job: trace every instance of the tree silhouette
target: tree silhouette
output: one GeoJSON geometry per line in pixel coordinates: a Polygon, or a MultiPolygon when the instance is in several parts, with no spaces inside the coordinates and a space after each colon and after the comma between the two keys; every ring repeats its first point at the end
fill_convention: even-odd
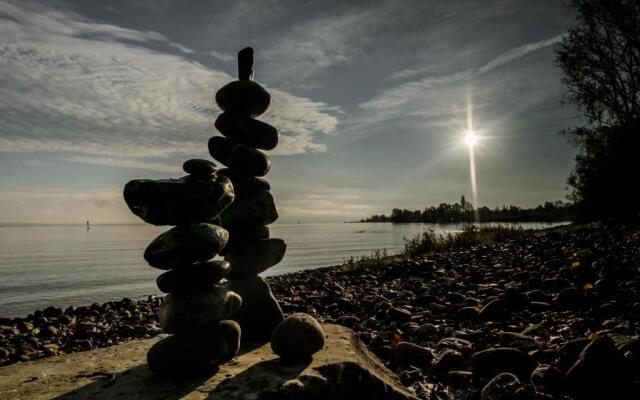
{"type": "Polygon", "coordinates": [[[574,189],[570,197],[576,204],[577,217],[583,219],[610,217],[626,218],[636,217],[640,208],[635,202],[623,202],[623,198],[633,198],[636,165],[633,161],[638,150],[638,132],[640,117],[640,2],[636,0],[573,0],[569,2],[577,13],[577,25],[568,32],[556,49],[556,61],[562,72],[562,80],[567,89],[566,100],[576,105],[586,118],[586,125],[563,131],[577,148],[576,167],[567,181],[574,189]]]}

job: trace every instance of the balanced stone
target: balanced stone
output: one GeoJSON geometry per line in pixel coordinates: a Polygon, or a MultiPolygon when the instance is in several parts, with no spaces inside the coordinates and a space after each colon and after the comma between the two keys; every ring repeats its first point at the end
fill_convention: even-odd
{"type": "Polygon", "coordinates": [[[237,172],[251,176],[264,176],[271,170],[271,160],[266,154],[259,150],[253,148],[244,144],[239,144],[234,147],[230,157],[228,166],[236,170],[237,172]]]}
{"type": "Polygon", "coordinates": [[[173,228],[163,233],[157,237],[149,244],[144,253],[145,260],[152,266],[161,269],[171,269],[176,267],[190,265],[199,262],[203,262],[212,258],[220,252],[226,244],[228,239],[228,232],[219,226],[203,223],[198,224],[181,225],[173,228]]]}
{"type": "Polygon", "coordinates": [[[205,329],[211,328],[211,326],[221,320],[226,319],[237,310],[239,309],[242,303],[242,299],[238,294],[223,287],[219,286],[207,290],[195,292],[190,294],[167,294],[165,303],[160,307],[159,314],[160,327],[167,333],[173,333],[194,332],[205,329]]]}
{"type": "Polygon", "coordinates": [[[219,283],[222,278],[226,277],[229,271],[229,263],[222,260],[211,260],[209,261],[180,267],[166,272],[160,275],[156,280],[158,288],[163,292],[168,293],[184,293],[202,290],[210,288],[219,283]]]}
{"type": "Polygon", "coordinates": [[[242,305],[235,313],[231,315],[230,319],[237,321],[241,326],[243,339],[252,340],[268,340],[276,327],[284,318],[282,310],[274,297],[268,284],[260,276],[255,276],[244,279],[236,280],[229,280],[226,284],[226,288],[236,293],[242,297],[242,305]]]}
{"type": "Polygon", "coordinates": [[[271,186],[265,179],[241,174],[229,168],[225,168],[218,171],[218,174],[227,177],[232,181],[235,195],[240,195],[248,193],[251,197],[256,190],[270,190],[271,186]]]}
{"type": "Polygon", "coordinates": [[[238,80],[229,83],[220,89],[216,94],[215,98],[216,102],[221,109],[225,111],[240,115],[247,116],[254,118],[259,116],[265,112],[269,105],[271,100],[271,96],[262,86],[255,82],[250,80],[238,80]]]}
{"type": "Polygon", "coordinates": [[[236,227],[229,231],[229,240],[227,244],[224,249],[220,253],[220,255],[225,255],[229,253],[236,243],[241,243],[250,241],[254,241],[264,239],[268,239],[270,236],[269,227],[265,225],[258,225],[256,226],[236,227]]]}
{"type": "Polygon", "coordinates": [[[125,185],[124,192],[125,201],[133,213],[148,223],[155,225],[179,225],[212,220],[228,205],[234,200],[234,193],[231,181],[226,176],[211,176],[200,179],[189,179],[185,178],[160,180],[132,180],[125,185]]]}
{"type": "Polygon", "coordinates": [[[188,334],[174,335],[163,339],[153,345],[147,354],[148,367],[155,373],[166,376],[191,376],[211,372],[216,366],[232,359],[239,351],[241,328],[235,321],[219,321],[213,328],[188,334]]]}
{"type": "Polygon", "coordinates": [[[214,136],[209,139],[208,144],[208,149],[210,154],[214,159],[227,166],[230,164],[230,157],[234,147],[239,144],[232,140],[219,136],[214,136]]]}
{"type": "Polygon", "coordinates": [[[265,150],[270,150],[276,147],[278,143],[278,134],[276,128],[259,120],[230,114],[225,112],[219,115],[215,122],[215,127],[226,137],[241,143],[257,148],[265,150]]]}
{"type": "Polygon", "coordinates": [[[268,156],[260,151],[248,146],[220,136],[213,136],[208,143],[209,151],[212,157],[223,164],[232,168],[235,173],[253,176],[262,176],[267,174],[271,167],[271,162],[268,156]]]}
{"type": "Polygon", "coordinates": [[[286,242],[278,238],[273,238],[239,243],[235,243],[233,248],[225,256],[225,260],[231,264],[230,271],[228,275],[228,279],[237,279],[256,275],[262,272],[281,261],[286,251],[286,242]]]}
{"type": "Polygon", "coordinates": [[[221,225],[226,228],[233,229],[240,226],[244,227],[248,226],[267,225],[272,223],[278,219],[278,213],[273,198],[269,191],[265,190],[257,190],[250,194],[246,193],[237,197],[235,201],[219,215],[219,220],[221,225]]]}
{"type": "Polygon", "coordinates": [[[188,174],[193,175],[199,177],[207,177],[216,173],[217,169],[215,163],[205,159],[188,159],[183,165],[183,170],[188,174]]]}
{"type": "Polygon", "coordinates": [[[316,319],[305,313],[295,313],[288,317],[276,327],[271,338],[271,346],[273,351],[284,359],[295,360],[307,359],[324,347],[325,340],[324,333],[321,326],[316,319]]]}
{"type": "Polygon", "coordinates": [[[247,47],[238,52],[238,74],[239,80],[253,80],[254,76],[253,65],[253,50],[251,47],[247,47]]]}

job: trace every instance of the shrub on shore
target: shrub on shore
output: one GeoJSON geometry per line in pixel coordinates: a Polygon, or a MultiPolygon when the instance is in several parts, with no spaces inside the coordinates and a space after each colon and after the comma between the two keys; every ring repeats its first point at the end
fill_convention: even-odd
{"type": "Polygon", "coordinates": [[[438,251],[442,251],[454,248],[458,248],[513,239],[514,240],[523,239],[531,235],[534,230],[526,230],[521,227],[513,227],[501,225],[486,227],[480,227],[473,225],[466,225],[462,232],[458,233],[437,234],[432,230],[426,230],[419,235],[410,239],[406,239],[402,253],[404,257],[411,258],[438,251]]]}

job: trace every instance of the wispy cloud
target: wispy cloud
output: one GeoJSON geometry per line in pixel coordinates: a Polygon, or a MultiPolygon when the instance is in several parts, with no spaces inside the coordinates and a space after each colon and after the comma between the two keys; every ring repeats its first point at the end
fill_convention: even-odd
{"type": "Polygon", "coordinates": [[[546,47],[552,46],[552,45],[561,41],[565,34],[561,34],[545,40],[530,43],[517,47],[497,56],[488,62],[475,73],[479,75],[486,73],[494,69],[507,64],[515,60],[528,54],[546,47]]]}
{"type": "Polygon", "coordinates": [[[287,86],[306,89],[311,88],[316,84],[307,82],[311,76],[328,68],[349,63],[358,57],[363,48],[372,38],[371,32],[382,27],[392,18],[390,14],[394,8],[386,2],[382,2],[374,6],[370,5],[366,8],[354,8],[338,13],[331,13],[313,18],[307,18],[292,26],[283,36],[264,51],[264,57],[271,60],[276,60],[278,67],[272,74],[273,80],[285,82],[287,86]]]}
{"type": "MultiPolygon", "coordinates": [[[[130,157],[130,165],[164,171],[163,165],[146,162],[144,158],[161,158],[176,155],[205,155],[207,138],[216,133],[212,123],[217,109],[213,101],[213,92],[234,78],[225,73],[200,64],[189,58],[193,50],[169,40],[158,32],[140,31],[95,22],[67,11],[61,12],[38,5],[22,6],[18,3],[0,2],[0,152],[16,152],[53,151],[73,154],[77,162],[93,162],[102,165],[125,165],[120,159],[130,157]]],[[[315,141],[319,135],[333,134],[337,124],[336,109],[323,103],[290,94],[285,91],[272,89],[273,109],[265,118],[279,128],[283,136],[282,144],[275,154],[294,154],[309,151],[323,151],[324,147],[315,141]]],[[[230,62],[230,56],[210,50],[210,56],[230,62]]]]}
{"type": "Polygon", "coordinates": [[[181,165],[177,164],[172,164],[159,162],[141,161],[127,159],[108,157],[101,157],[91,156],[70,155],[61,159],[70,162],[89,164],[123,168],[145,170],[149,171],[164,172],[170,173],[175,175],[181,173],[181,165]]]}

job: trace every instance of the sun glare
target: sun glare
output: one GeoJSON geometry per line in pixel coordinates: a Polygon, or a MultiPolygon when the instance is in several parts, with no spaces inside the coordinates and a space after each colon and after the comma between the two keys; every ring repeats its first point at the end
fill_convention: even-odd
{"type": "Polygon", "coordinates": [[[469,131],[466,132],[465,138],[464,138],[467,145],[470,146],[474,146],[476,143],[478,139],[474,132],[469,130],[469,131]]]}

